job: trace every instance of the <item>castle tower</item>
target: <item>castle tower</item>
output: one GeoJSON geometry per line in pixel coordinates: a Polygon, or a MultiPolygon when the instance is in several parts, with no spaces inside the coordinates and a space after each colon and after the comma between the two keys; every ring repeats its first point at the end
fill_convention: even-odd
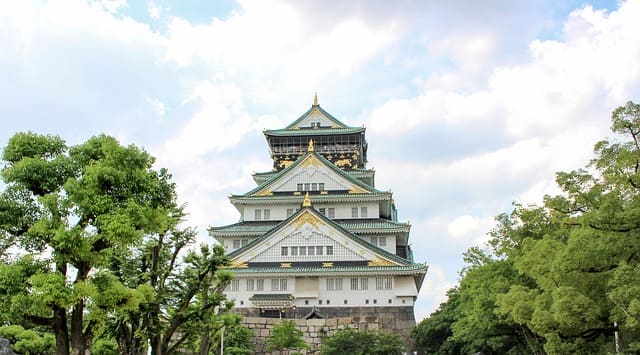
{"type": "Polygon", "coordinates": [[[264,131],[273,158],[273,171],[253,174],[257,187],[243,194],[230,196],[230,201],[241,214],[239,223],[209,228],[209,234],[226,248],[232,263],[230,270],[237,275],[225,292],[229,299],[235,299],[235,310],[245,316],[287,318],[322,317],[375,317],[386,320],[381,325],[407,335],[415,325],[414,305],[427,271],[427,264],[415,263],[409,243],[410,224],[398,221],[396,208],[391,192],[376,190],[374,182],[375,171],[366,168],[367,146],[364,127],[348,127],[321,108],[316,97],[310,109],[283,129],[264,131]]]}

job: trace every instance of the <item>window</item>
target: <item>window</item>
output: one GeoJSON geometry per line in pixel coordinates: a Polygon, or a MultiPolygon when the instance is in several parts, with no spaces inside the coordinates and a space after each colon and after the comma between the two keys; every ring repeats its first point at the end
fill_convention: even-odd
{"type": "Polygon", "coordinates": [[[358,216],[358,209],[357,207],[353,207],[352,210],[352,218],[357,218],[358,216]]]}
{"type": "Polygon", "coordinates": [[[368,279],[366,278],[351,278],[350,281],[351,290],[367,290],[368,288],[368,279]]]}
{"type": "Polygon", "coordinates": [[[315,254],[315,248],[313,246],[309,246],[308,249],[308,255],[310,256],[314,256],[315,254]]]}
{"type": "Polygon", "coordinates": [[[377,304],[377,299],[374,299],[373,302],[373,304],[377,304]]]}
{"type": "Polygon", "coordinates": [[[367,208],[368,207],[361,207],[360,209],[360,213],[362,218],[366,218],[368,213],[367,208]]]}
{"type": "Polygon", "coordinates": [[[386,237],[379,237],[379,245],[382,246],[386,246],[387,242],[386,244],[386,237]]]}
{"type": "Polygon", "coordinates": [[[303,191],[303,185],[302,183],[298,183],[297,186],[297,191],[303,191]]]}
{"type": "Polygon", "coordinates": [[[304,191],[309,191],[310,189],[310,183],[305,183],[304,186],[304,191]]]}
{"type": "Polygon", "coordinates": [[[371,242],[372,244],[377,246],[378,244],[378,237],[371,237],[371,242]]]}
{"type": "Polygon", "coordinates": [[[302,256],[306,256],[306,246],[300,246],[299,249],[299,255],[302,256]]]}
{"type": "Polygon", "coordinates": [[[274,291],[286,291],[287,289],[287,279],[272,279],[271,282],[271,290],[274,291]]]}
{"type": "Polygon", "coordinates": [[[298,247],[294,246],[292,246],[291,249],[291,256],[297,256],[298,254],[298,247]]]}
{"type": "Polygon", "coordinates": [[[252,279],[247,279],[246,282],[246,290],[249,291],[254,291],[254,280],[252,279]]]}
{"type": "Polygon", "coordinates": [[[264,289],[264,279],[257,279],[256,282],[256,291],[263,291],[264,289]]]}
{"type": "Polygon", "coordinates": [[[248,239],[242,239],[241,244],[243,246],[247,245],[248,243],[248,239]]]}
{"type": "Polygon", "coordinates": [[[288,254],[288,247],[281,247],[281,256],[287,256],[288,254]]]}
{"type": "Polygon", "coordinates": [[[319,183],[318,186],[320,191],[323,191],[324,189],[324,183],[319,183]]]}
{"type": "Polygon", "coordinates": [[[232,280],[229,287],[229,291],[231,292],[235,292],[239,291],[239,280],[235,279],[236,280],[232,280]]]}
{"type": "Polygon", "coordinates": [[[328,217],[331,218],[335,218],[335,208],[328,208],[328,217]]]}
{"type": "Polygon", "coordinates": [[[311,186],[311,190],[313,191],[317,191],[318,189],[318,184],[316,183],[312,183],[311,186]]]}
{"type": "Polygon", "coordinates": [[[345,305],[349,303],[348,302],[345,298],[344,303],[345,305]]]}
{"type": "Polygon", "coordinates": [[[392,278],[376,278],[376,290],[388,290],[392,289],[392,278]]]}
{"type": "Polygon", "coordinates": [[[239,240],[233,240],[233,248],[236,249],[240,248],[240,245],[241,241],[239,240]]]}
{"type": "Polygon", "coordinates": [[[269,220],[270,218],[270,211],[269,209],[265,209],[263,214],[264,220],[269,220]]]}
{"type": "Polygon", "coordinates": [[[323,246],[317,246],[316,249],[316,255],[320,256],[323,255],[323,246]]]}
{"type": "Polygon", "coordinates": [[[326,249],[326,255],[333,255],[333,246],[327,246],[326,249]]]}
{"type": "Polygon", "coordinates": [[[326,215],[326,209],[324,208],[319,208],[319,212],[324,215],[326,215]]]}
{"type": "Polygon", "coordinates": [[[257,220],[261,220],[261,211],[260,209],[256,209],[254,212],[254,219],[257,220]]]}
{"type": "Polygon", "coordinates": [[[293,208],[289,208],[286,210],[286,214],[287,218],[293,215],[294,210],[293,208]]]}

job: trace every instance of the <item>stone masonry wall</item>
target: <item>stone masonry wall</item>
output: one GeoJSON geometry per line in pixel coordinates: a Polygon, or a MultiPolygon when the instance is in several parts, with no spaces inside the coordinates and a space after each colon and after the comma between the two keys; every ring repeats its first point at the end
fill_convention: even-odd
{"type": "MultiPolygon", "coordinates": [[[[416,325],[412,307],[369,307],[360,309],[356,307],[343,308],[337,307],[327,307],[320,310],[325,319],[294,319],[298,328],[302,331],[305,342],[310,346],[310,350],[302,354],[319,354],[323,337],[331,335],[338,330],[348,328],[357,329],[361,331],[372,330],[379,330],[383,332],[397,334],[404,339],[408,350],[413,350],[411,331],[416,325]]],[[[274,326],[280,323],[281,319],[258,317],[245,314],[245,325],[254,331],[253,343],[257,354],[273,354],[265,351],[265,342],[274,326]]],[[[303,316],[311,310],[301,309],[296,310],[296,314],[284,314],[283,319],[303,316]]]]}

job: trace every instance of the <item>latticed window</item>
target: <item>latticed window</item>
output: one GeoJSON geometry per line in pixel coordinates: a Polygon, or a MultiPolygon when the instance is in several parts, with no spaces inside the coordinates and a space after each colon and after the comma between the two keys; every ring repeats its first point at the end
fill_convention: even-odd
{"type": "Polygon", "coordinates": [[[288,254],[288,247],[281,247],[281,256],[287,256],[288,254]]]}
{"type": "Polygon", "coordinates": [[[358,278],[351,278],[350,280],[351,286],[351,290],[358,290],[358,278]]]}
{"type": "Polygon", "coordinates": [[[385,246],[387,245],[386,241],[386,237],[379,237],[379,245],[381,246],[385,246]]]}
{"type": "Polygon", "coordinates": [[[368,290],[368,278],[360,278],[360,290],[368,290]]]}
{"type": "Polygon", "coordinates": [[[260,209],[256,209],[254,212],[254,219],[257,220],[261,220],[261,211],[260,209]]]}
{"type": "Polygon", "coordinates": [[[316,255],[319,255],[317,256],[323,255],[323,246],[317,246],[316,249],[316,255]]]}
{"type": "Polygon", "coordinates": [[[293,215],[294,209],[292,208],[288,208],[286,211],[286,216],[289,217],[293,215]]]}
{"type": "Polygon", "coordinates": [[[236,249],[240,248],[240,245],[241,241],[239,240],[233,240],[233,248],[236,249]]]}
{"type": "Polygon", "coordinates": [[[299,255],[302,256],[306,256],[306,252],[307,250],[306,246],[300,246],[299,249],[299,255]]]}
{"type": "Polygon", "coordinates": [[[264,220],[269,220],[270,218],[270,211],[269,209],[265,209],[263,214],[264,220]]]}
{"type": "Polygon", "coordinates": [[[246,290],[249,291],[254,291],[254,285],[255,287],[254,280],[252,279],[247,279],[246,282],[246,290]]]}
{"type": "Polygon", "coordinates": [[[303,191],[303,185],[302,183],[298,183],[297,186],[297,191],[303,191]]]}
{"type": "Polygon", "coordinates": [[[352,218],[357,218],[358,216],[358,208],[356,207],[352,207],[352,218]]]}
{"type": "Polygon", "coordinates": [[[264,279],[257,279],[256,282],[256,291],[263,291],[264,289],[264,279]]]}
{"type": "Polygon", "coordinates": [[[361,207],[360,210],[360,215],[362,218],[366,218],[368,213],[367,208],[368,207],[361,207]]]}
{"type": "Polygon", "coordinates": [[[326,209],[324,208],[319,208],[318,210],[321,214],[326,215],[326,209]]]}
{"type": "Polygon", "coordinates": [[[333,255],[333,246],[327,246],[326,249],[326,255],[333,255]]]}
{"type": "Polygon", "coordinates": [[[328,217],[331,218],[335,218],[335,208],[328,208],[328,217]]]}
{"type": "Polygon", "coordinates": [[[325,184],[323,183],[319,183],[318,186],[319,186],[319,190],[321,191],[325,190],[324,189],[325,184]]]}
{"type": "Polygon", "coordinates": [[[248,244],[248,239],[243,239],[241,243],[242,246],[244,246],[248,244]]]}
{"type": "Polygon", "coordinates": [[[313,246],[309,246],[308,249],[308,255],[310,256],[314,256],[315,254],[315,248],[313,246]]]}
{"type": "Polygon", "coordinates": [[[371,237],[371,242],[372,244],[377,246],[378,244],[378,237],[371,237]]]}
{"type": "Polygon", "coordinates": [[[392,289],[392,278],[376,278],[376,290],[388,290],[392,289]]]}
{"type": "Polygon", "coordinates": [[[239,280],[237,279],[233,280],[232,280],[229,286],[229,291],[231,292],[235,292],[239,291],[239,280]]]}
{"type": "Polygon", "coordinates": [[[291,249],[291,256],[297,256],[298,254],[298,247],[294,246],[292,246],[291,249]]]}

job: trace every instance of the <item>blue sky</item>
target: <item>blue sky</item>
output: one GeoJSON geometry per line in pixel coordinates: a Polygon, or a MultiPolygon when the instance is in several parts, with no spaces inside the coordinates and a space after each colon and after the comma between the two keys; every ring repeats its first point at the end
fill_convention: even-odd
{"type": "Polygon", "coordinates": [[[240,217],[227,200],[228,193],[244,193],[253,187],[251,172],[270,170],[270,160],[262,129],[283,127],[308,109],[317,90],[322,107],[351,126],[367,126],[369,166],[375,168],[377,188],[393,191],[401,219],[412,223],[411,239],[417,261],[431,265],[416,308],[417,318],[424,318],[445,299],[445,291],[456,284],[465,249],[483,244],[497,214],[510,211],[512,201],[537,204],[544,194],[555,193],[554,173],[583,167],[592,156],[592,144],[608,134],[610,111],[630,100],[639,101],[640,85],[640,1],[362,1],[89,1],[0,1],[0,142],[4,145],[15,132],[28,130],[61,135],[71,146],[103,132],[117,137],[122,143],[142,146],[157,157],[157,167],[166,167],[173,173],[182,201],[188,203],[189,223],[199,228],[202,240],[211,242],[205,231],[208,226],[233,223],[240,217]]]}

